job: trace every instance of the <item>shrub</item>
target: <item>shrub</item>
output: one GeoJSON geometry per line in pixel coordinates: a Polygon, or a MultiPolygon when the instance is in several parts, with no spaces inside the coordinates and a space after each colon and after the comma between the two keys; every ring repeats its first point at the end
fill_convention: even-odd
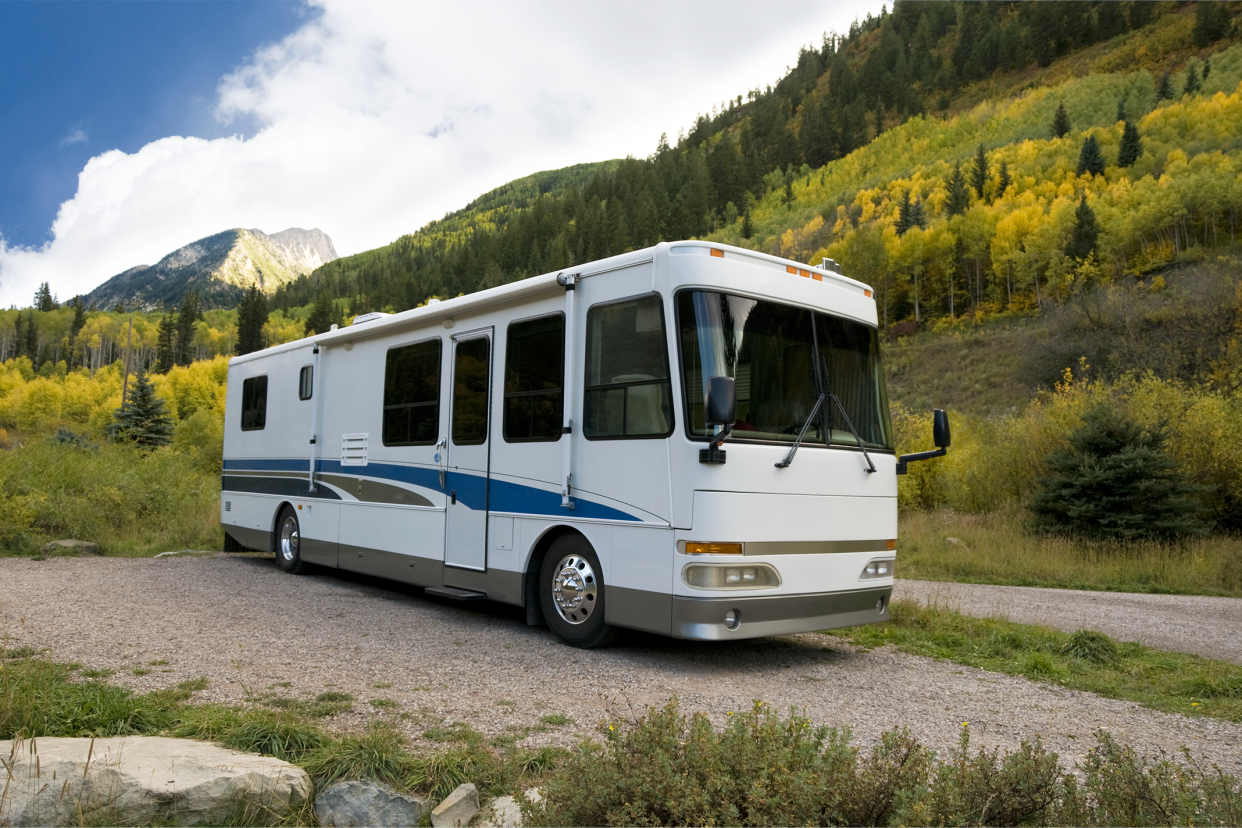
{"type": "Polygon", "coordinates": [[[1085,535],[1129,539],[1206,534],[1211,527],[1197,516],[1201,508],[1195,497],[1202,489],[1186,482],[1172,459],[1164,451],[1166,437],[1162,426],[1145,431],[1112,407],[1100,403],[1088,411],[1081,426],[1068,436],[1070,447],[1048,456],[1049,473],[1038,481],[1039,488],[1031,505],[1042,529],[1085,535]]]}

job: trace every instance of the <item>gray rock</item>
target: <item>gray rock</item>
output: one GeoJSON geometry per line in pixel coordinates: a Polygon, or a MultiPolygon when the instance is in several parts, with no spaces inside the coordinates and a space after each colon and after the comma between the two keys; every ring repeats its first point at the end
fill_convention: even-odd
{"type": "Polygon", "coordinates": [[[461,828],[469,823],[480,810],[478,790],[474,784],[466,783],[459,786],[431,812],[431,821],[434,828],[461,828]]]}
{"type": "Polygon", "coordinates": [[[72,539],[64,539],[47,543],[43,548],[43,552],[54,555],[98,556],[103,555],[97,543],[72,539]]]}
{"type": "Polygon", "coordinates": [[[368,780],[355,780],[335,784],[317,796],[314,805],[319,824],[325,828],[355,828],[359,826],[419,826],[431,809],[431,803],[411,796],[397,793],[368,780]]]}
{"type": "Polygon", "coordinates": [[[474,828],[519,828],[523,825],[520,807],[514,796],[503,796],[495,799],[482,811],[478,819],[474,824],[474,828]]]}
{"type": "Polygon", "coordinates": [[[172,825],[223,824],[241,819],[247,824],[271,824],[284,818],[291,810],[301,807],[311,796],[312,784],[304,770],[278,759],[230,750],[206,742],[162,737],[113,737],[104,739],[60,738],[0,741],[0,756],[9,767],[6,795],[0,800],[0,825],[35,826],[94,824],[129,825],[154,823],[172,825]]]}

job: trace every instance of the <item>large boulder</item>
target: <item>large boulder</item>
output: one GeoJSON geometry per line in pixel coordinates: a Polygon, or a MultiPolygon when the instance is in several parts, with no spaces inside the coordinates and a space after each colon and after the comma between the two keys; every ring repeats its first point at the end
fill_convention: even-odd
{"type": "Polygon", "coordinates": [[[319,825],[325,828],[357,828],[361,826],[419,826],[431,810],[431,803],[414,797],[397,793],[368,780],[355,780],[336,784],[319,794],[315,800],[315,810],[319,825]]]}
{"type": "Polygon", "coordinates": [[[431,822],[434,828],[461,828],[468,825],[480,809],[479,804],[479,794],[476,786],[471,783],[464,783],[457,788],[431,812],[431,822]]]}
{"type": "Polygon", "coordinates": [[[245,818],[245,824],[271,824],[307,802],[312,792],[312,782],[303,770],[279,759],[226,749],[206,742],[160,737],[113,737],[100,739],[58,738],[0,741],[0,756],[9,767],[6,795],[0,803],[0,825],[23,826],[166,824],[173,825],[219,824],[245,818]]]}

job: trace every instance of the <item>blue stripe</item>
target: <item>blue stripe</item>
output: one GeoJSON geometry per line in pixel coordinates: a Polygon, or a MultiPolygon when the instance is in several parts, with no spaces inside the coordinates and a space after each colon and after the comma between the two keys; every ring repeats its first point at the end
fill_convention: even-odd
{"type": "MultiPolygon", "coordinates": [[[[389,480],[438,491],[457,491],[458,502],[476,511],[486,510],[488,503],[488,480],[485,476],[458,471],[446,471],[446,489],[439,487],[439,471],[434,468],[371,462],[364,466],[344,466],[337,460],[318,460],[318,473],[342,474],[389,480]]],[[[530,486],[493,478],[490,482],[490,511],[524,514],[642,522],[641,518],[602,504],[577,497],[573,497],[574,510],[562,508],[560,494],[530,486]]],[[[288,459],[225,459],[223,471],[305,471],[309,461],[288,459]]]]}

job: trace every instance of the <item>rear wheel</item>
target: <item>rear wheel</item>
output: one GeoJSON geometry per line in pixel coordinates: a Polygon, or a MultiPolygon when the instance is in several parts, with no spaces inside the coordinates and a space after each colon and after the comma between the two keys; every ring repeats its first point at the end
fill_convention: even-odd
{"type": "Polygon", "coordinates": [[[541,567],[539,596],[544,617],[549,627],[565,642],[575,647],[592,648],[605,645],[615,637],[615,630],[605,622],[605,589],[599,560],[587,540],[578,534],[566,534],[554,541],[545,556],[541,567]]]}
{"type": "Polygon", "coordinates": [[[276,561],[283,570],[291,574],[297,574],[301,572],[304,565],[300,556],[300,528],[296,513],[291,507],[285,506],[278,519],[276,561]]]}

